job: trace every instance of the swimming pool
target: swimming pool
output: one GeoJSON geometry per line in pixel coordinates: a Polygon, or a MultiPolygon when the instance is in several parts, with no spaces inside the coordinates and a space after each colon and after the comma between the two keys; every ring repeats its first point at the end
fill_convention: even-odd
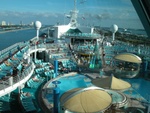
{"type": "MultiPolygon", "coordinates": [[[[80,74],[77,74],[72,76],[66,76],[65,78],[65,76],[58,79],[58,81],[62,82],[61,83],[57,85],[60,89],[60,96],[65,92],[72,89],[77,88],[81,87],[79,88],[85,88],[89,86],[91,84],[92,85],[89,81],[91,80],[89,78],[85,76],[80,74]]],[[[48,86],[48,87],[52,87],[55,85],[51,82],[48,86]]]]}
{"type": "MultiPolygon", "coordinates": [[[[81,74],[75,74],[74,76],[74,74],[70,76],[63,76],[57,79],[57,80],[61,82],[60,84],[57,84],[57,88],[58,86],[60,90],[60,95],[58,96],[62,97],[61,96],[64,92],[68,92],[66,91],[76,88],[80,88],[78,87],[83,88],[85,88],[91,85],[92,85],[89,78],[81,74]]],[[[51,93],[47,93],[45,96],[45,97],[48,101],[49,103],[53,103],[53,92],[51,91],[51,93]]],[[[52,81],[48,84],[47,88],[50,88],[52,90],[55,86],[53,83],[53,81],[52,81]]]]}
{"type": "MultiPolygon", "coordinates": [[[[143,79],[123,79],[126,81],[130,82],[132,84],[132,88],[128,89],[130,90],[123,91],[124,94],[121,93],[121,92],[118,92],[110,90],[106,90],[112,97],[112,104],[117,105],[119,108],[128,105],[128,100],[126,96],[123,94],[129,95],[130,96],[134,98],[141,99],[145,100],[150,93],[150,85],[149,81],[147,81],[143,79]],[[132,94],[131,92],[132,89],[132,94]]],[[[75,88],[86,88],[90,86],[94,86],[91,82],[91,80],[88,76],[80,74],[71,74],[68,76],[62,76],[53,80],[50,81],[47,86],[47,89],[51,89],[51,93],[46,93],[44,98],[50,103],[48,104],[53,104],[53,91],[52,89],[56,86],[53,83],[53,81],[57,81],[56,80],[60,82],[61,83],[56,85],[60,88],[60,93],[59,97],[63,96],[61,95],[68,91],[75,88]]]]}

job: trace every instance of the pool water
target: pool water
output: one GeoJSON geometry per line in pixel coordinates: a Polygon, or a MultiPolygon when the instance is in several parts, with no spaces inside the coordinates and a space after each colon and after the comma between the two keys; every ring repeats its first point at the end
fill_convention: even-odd
{"type": "Polygon", "coordinates": [[[112,103],[118,103],[123,101],[124,99],[124,97],[122,95],[115,91],[109,90],[108,89],[108,93],[111,94],[112,94],[112,103]]]}
{"type": "MultiPolygon", "coordinates": [[[[94,86],[90,81],[90,79],[84,75],[79,74],[75,74],[77,75],[62,77],[57,80],[61,82],[58,86],[60,89],[60,98],[61,96],[61,95],[69,90],[76,88],[85,88],[89,86],[94,86]]],[[[133,87],[128,90],[124,91],[125,94],[129,95],[134,98],[143,98],[147,100],[148,101],[150,101],[150,100],[147,99],[150,99],[150,81],[146,81],[145,79],[139,78],[141,79],[137,78],[139,79],[123,79],[126,81],[131,83],[132,86],[133,87]]],[[[52,94],[50,95],[46,95],[46,98],[50,101],[48,102],[52,102],[52,94]]],[[[51,82],[48,86],[48,87],[52,87],[55,85],[51,82]]],[[[115,101],[114,99],[115,103],[116,101],[120,101],[123,99],[121,98],[123,97],[119,98],[120,100],[116,100],[114,96],[115,101]]]]}
{"type": "MultiPolygon", "coordinates": [[[[60,89],[60,96],[65,92],[72,89],[77,88],[85,88],[89,86],[89,84],[90,84],[92,83],[88,82],[89,77],[88,79],[86,76],[78,74],[76,74],[76,75],[64,77],[59,78],[58,81],[62,82],[61,83],[57,85],[60,89]]],[[[51,82],[49,85],[49,87],[53,86],[54,84],[51,82]]]]}

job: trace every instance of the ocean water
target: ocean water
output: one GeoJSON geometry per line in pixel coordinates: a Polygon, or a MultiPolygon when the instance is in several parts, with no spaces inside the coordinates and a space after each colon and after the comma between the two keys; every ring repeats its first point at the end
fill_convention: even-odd
{"type": "Polygon", "coordinates": [[[34,29],[27,29],[25,30],[15,31],[3,33],[0,33],[0,51],[16,43],[20,42],[27,41],[36,36],[36,30],[34,29]]]}
{"type": "Polygon", "coordinates": [[[138,35],[148,36],[147,35],[147,34],[145,30],[143,29],[127,29],[127,31],[123,31],[125,30],[120,28],[118,31],[120,32],[133,34],[138,35]]]}

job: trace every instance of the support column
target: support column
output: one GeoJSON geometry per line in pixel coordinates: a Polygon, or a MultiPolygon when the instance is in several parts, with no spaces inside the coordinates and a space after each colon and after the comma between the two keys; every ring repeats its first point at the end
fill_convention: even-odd
{"type": "Polygon", "coordinates": [[[10,77],[9,80],[9,85],[12,86],[13,84],[13,77],[10,77]]]}
{"type": "Polygon", "coordinates": [[[30,54],[27,59],[28,65],[30,62],[30,58],[31,60],[30,56],[30,54]]]}
{"type": "Polygon", "coordinates": [[[54,62],[54,78],[56,78],[58,73],[58,61],[56,59],[54,62]]]}
{"type": "MultiPolygon", "coordinates": [[[[37,52],[35,51],[34,53],[34,60],[36,60],[37,52]]],[[[35,49],[36,50],[36,46],[35,45],[35,49]]]]}
{"type": "Polygon", "coordinates": [[[55,113],[59,113],[59,99],[60,89],[56,86],[53,90],[53,96],[54,94],[53,100],[54,104],[53,111],[55,113]]]}
{"type": "Polygon", "coordinates": [[[46,51],[45,54],[45,61],[48,62],[49,62],[49,51],[46,51]]]}

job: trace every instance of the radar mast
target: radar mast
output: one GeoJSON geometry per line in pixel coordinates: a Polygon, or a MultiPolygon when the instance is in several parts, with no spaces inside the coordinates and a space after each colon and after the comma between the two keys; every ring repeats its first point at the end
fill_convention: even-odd
{"type": "Polygon", "coordinates": [[[79,11],[76,9],[76,0],[74,0],[74,9],[70,11],[70,15],[71,17],[69,25],[72,27],[76,27],[75,28],[78,26],[77,19],[78,16],[77,15],[79,11]]]}

